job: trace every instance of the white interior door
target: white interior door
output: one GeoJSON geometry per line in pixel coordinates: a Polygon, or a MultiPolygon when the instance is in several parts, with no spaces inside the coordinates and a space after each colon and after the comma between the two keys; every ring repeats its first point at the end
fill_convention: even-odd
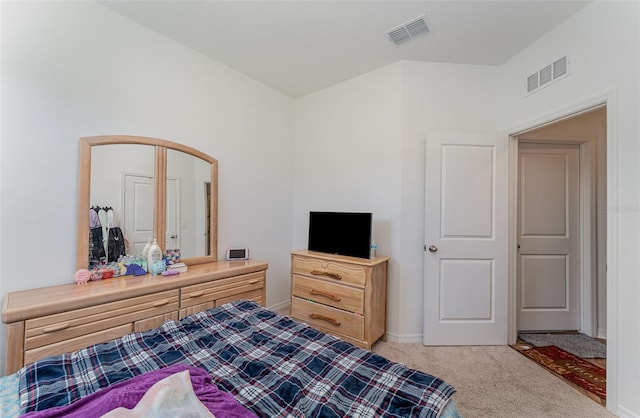
{"type": "Polygon", "coordinates": [[[580,188],[579,145],[521,144],[519,145],[518,180],[518,263],[517,322],[518,330],[580,330],[580,188]]]}
{"type": "Polygon", "coordinates": [[[123,201],[124,205],[123,220],[125,237],[128,241],[129,245],[128,251],[134,254],[141,254],[148,239],[154,237],[154,180],[153,176],[149,176],[129,174],[124,174],[124,181],[125,184],[123,201]]]}
{"type": "Polygon", "coordinates": [[[507,326],[508,192],[508,140],[506,135],[437,134],[428,138],[426,150],[425,254],[424,319],[423,343],[427,345],[478,345],[507,344],[507,326]]]}

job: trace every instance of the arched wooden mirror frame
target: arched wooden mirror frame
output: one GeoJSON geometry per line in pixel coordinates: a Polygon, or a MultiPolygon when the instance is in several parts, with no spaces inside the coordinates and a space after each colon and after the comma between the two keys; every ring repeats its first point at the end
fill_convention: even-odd
{"type": "Polygon", "coordinates": [[[167,155],[167,149],[179,151],[199,158],[211,164],[211,180],[209,232],[209,255],[183,259],[182,261],[190,265],[217,261],[218,174],[218,164],[216,159],[204,153],[185,145],[165,140],[147,137],[119,135],[120,136],[96,136],[80,138],[80,154],[77,237],[76,266],[78,270],[87,268],[88,263],[89,235],[89,214],[91,190],[91,163],[92,147],[97,146],[115,144],[136,144],[153,146],[155,150],[154,161],[154,233],[156,237],[165,237],[166,225],[167,155]]]}

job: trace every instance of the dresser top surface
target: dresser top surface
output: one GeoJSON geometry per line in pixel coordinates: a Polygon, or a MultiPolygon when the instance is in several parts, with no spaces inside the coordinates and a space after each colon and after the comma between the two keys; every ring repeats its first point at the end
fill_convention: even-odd
{"type": "Polygon", "coordinates": [[[175,289],[185,286],[237,276],[266,270],[269,266],[266,262],[251,260],[244,261],[220,261],[188,266],[188,271],[177,275],[167,276],[158,275],[126,276],[96,281],[90,281],[85,284],[79,285],[74,283],[10,292],[5,295],[2,312],[2,322],[10,323],[36,317],[123,299],[123,298],[137,296],[175,289]]]}
{"type": "Polygon", "coordinates": [[[355,264],[366,266],[374,266],[378,264],[384,263],[389,261],[391,257],[378,257],[371,259],[339,255],[335,254],[324,253],[311,251],[307,250],[298,250],[290,252],[294,256],[302,256],[315,258],[319,258],[325,260],[355,264]]]}

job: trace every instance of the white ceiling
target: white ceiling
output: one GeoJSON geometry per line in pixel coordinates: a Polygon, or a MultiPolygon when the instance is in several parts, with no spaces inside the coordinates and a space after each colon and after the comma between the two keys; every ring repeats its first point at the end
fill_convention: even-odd
{"type": "Polygon", "coordinates": [[[112,10],[295,98],[299,97],[400,60],[408,60],[488,65],[500,65],[537,39],[588,4],[588,1],[535,0],[469,1],[392,1],[362,0],[340,1],[323,0],[255,1],[173,0],[156,1],[106,0],[99,3],[112,10]],[[399,46],[389,42],[385,32],[424,14],[431,32],[399,46]]]}

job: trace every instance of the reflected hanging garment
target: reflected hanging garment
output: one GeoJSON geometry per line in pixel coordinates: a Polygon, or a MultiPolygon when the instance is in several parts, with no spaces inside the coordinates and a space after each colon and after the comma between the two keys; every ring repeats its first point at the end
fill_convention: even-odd
{"type": "Polygon", "coordinates": [[[112,228],[116,227],[114,220],[114,212],[112,208],[110,206],[107,211],[107,226],[108,228],[112,228]]]}
{"type": "Polygon", "coordinates": [[[100,227],[100,221],[98,215],[97,209],[93,208],[92,207],[89,211],[90,219],[90,228],[93,228],[100,227]]]}
{"type": "Polygon", "coordinates": [[[98,214],[99,208],[97,207],[91,207],[89,210],[89,249],[88,253],[89,267],[99,263],[100,259],[106,256],[102,236],[102,229],[98,214]]]}
{"type": "Polygon", "coordinates": [[[122,231],[120,227],[115,227],[113,228],[109,228],[108,233],[108,260],[113,261],[117,261],[120,256],[126,255],[125,240],[122,231]]]}
{"type": "Polygon", "coordinates": [[[90,265],[98,264],[100,260],[106,257],[105,249],[103,243],[104,242],[102,232],[102,228],[100,227],[90,228],[90,239],[89,248],[90,246],[89,259],[90,265]]]}
{"type": "Polygon", "coordinates": [[[109,253],[108,252],[108,230],[107,213],[105,209],[101,208],[100,208],[98,212],[98,216],[100,221],[102,232],[102,237],[103,241],[102,244],[104,251],[105,254],[109,253]]]}

